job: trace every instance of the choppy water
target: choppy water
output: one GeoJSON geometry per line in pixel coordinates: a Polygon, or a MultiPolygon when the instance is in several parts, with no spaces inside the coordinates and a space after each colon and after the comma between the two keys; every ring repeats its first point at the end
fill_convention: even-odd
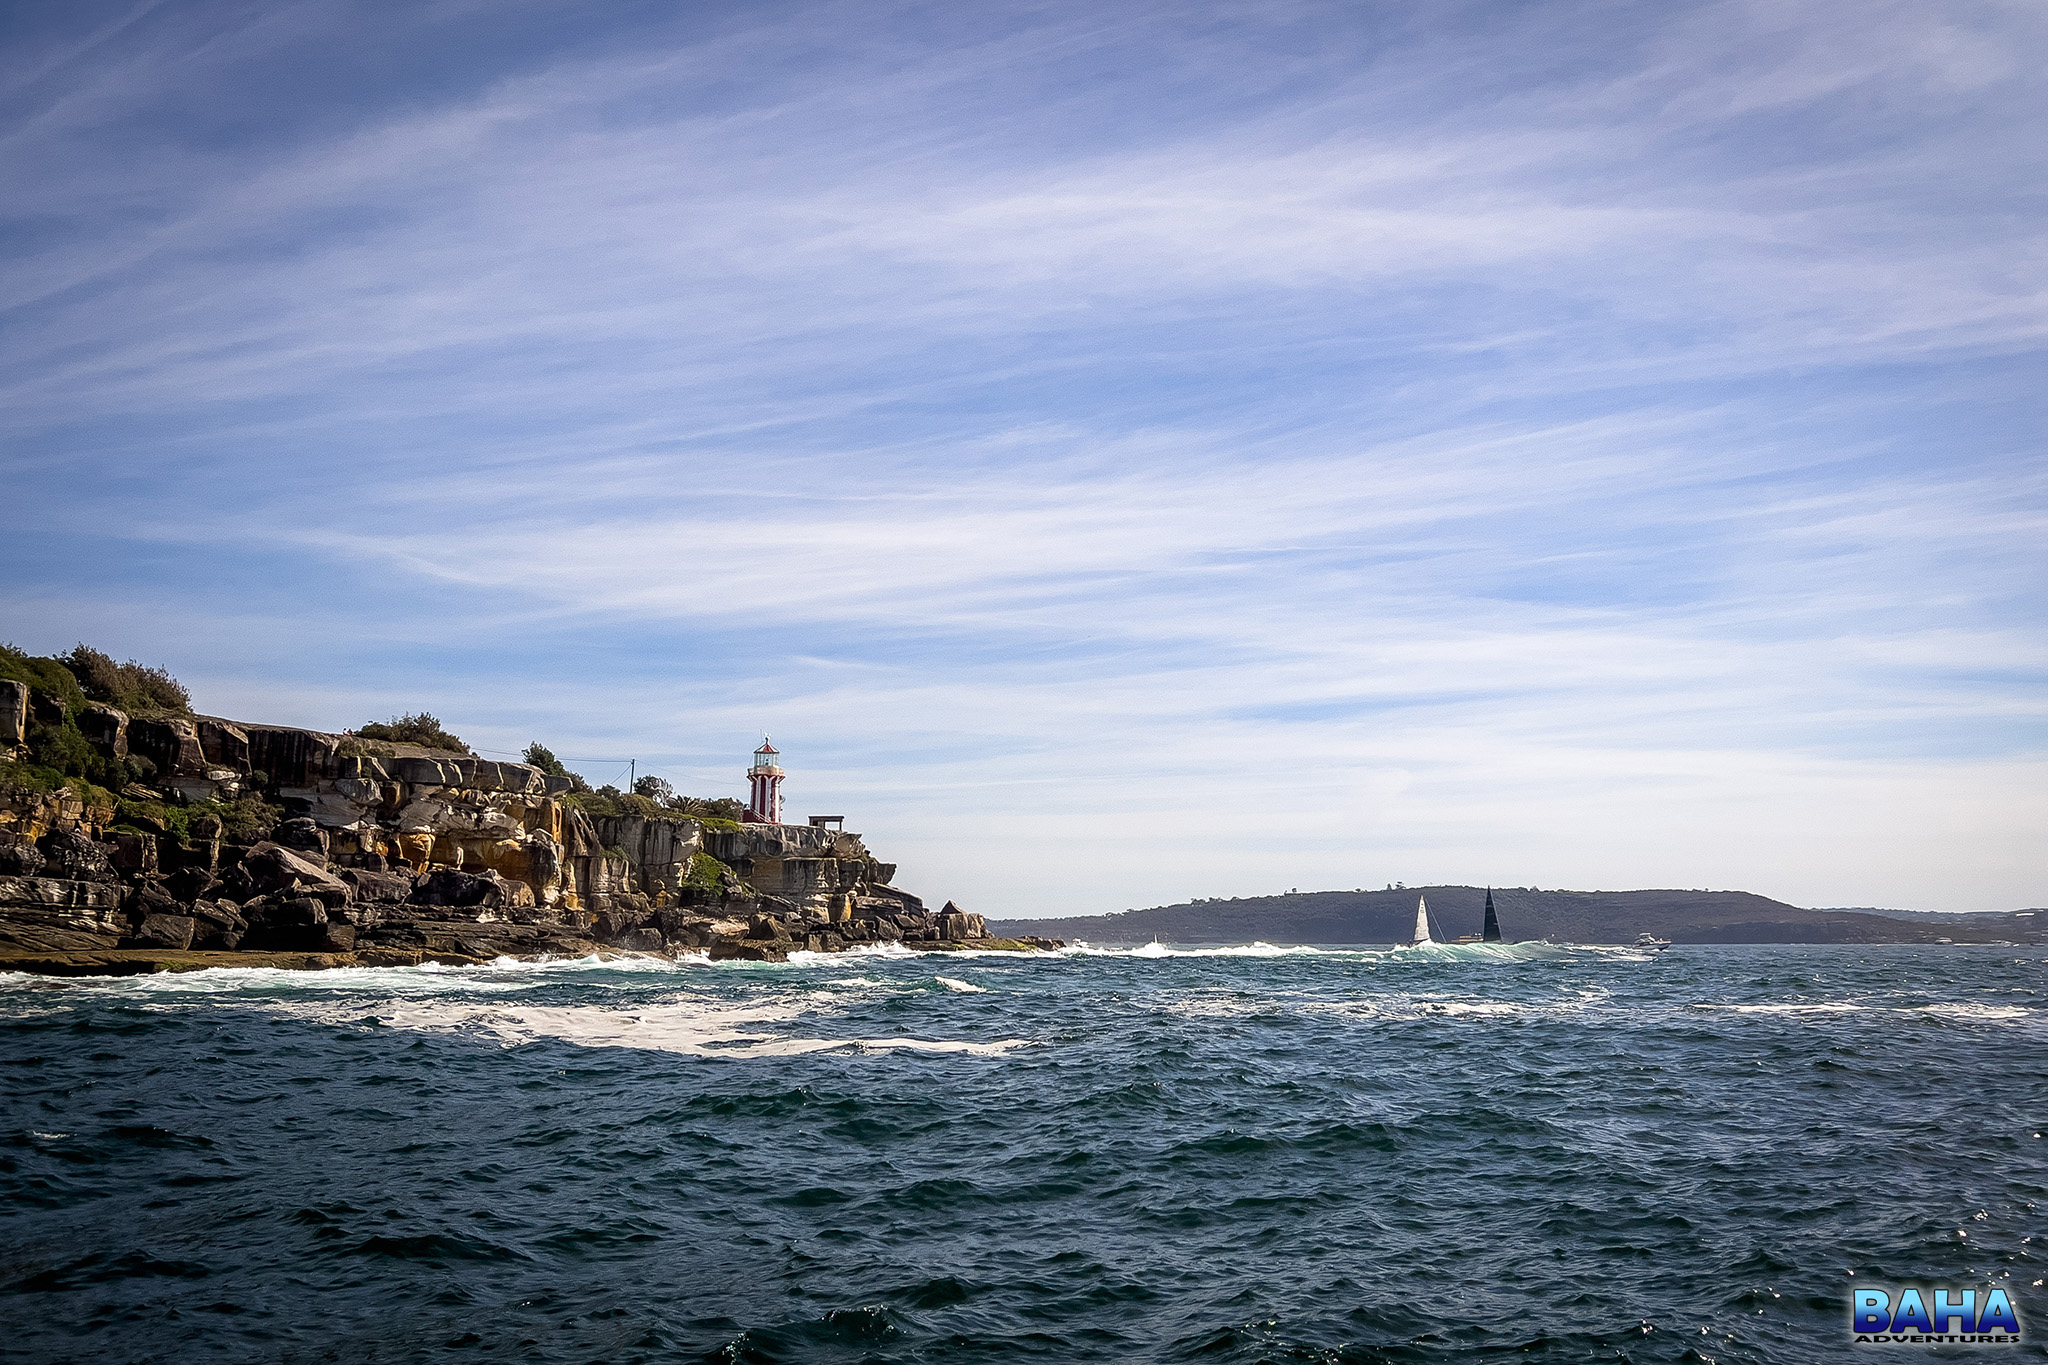
{"type": "Polygon", "coordinates": [[[2037,1357],[2048,1320],[2041,1255],[2048,1155],[2048,976],[2040,949],[1771,947],[1625,951],[1524,946],[1412,953],[1282,950],[830,957],[781,965],[553,966],[292,973],[245,971],[69,984],[0,976],[0,1289],[9,1358],[33,1361],[1428,1361],[1465,1359],[1795,1362],[1842,1358],[1849,1276],[2007,1285],[2031,1338],[1996,1355],[2037,1357]]]}

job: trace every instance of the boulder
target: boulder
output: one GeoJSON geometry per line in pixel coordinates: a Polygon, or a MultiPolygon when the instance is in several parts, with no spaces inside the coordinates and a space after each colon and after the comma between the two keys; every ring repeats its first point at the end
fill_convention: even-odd
{"type": "Polygon", "coordinates": [[[337,877],[353,889],[355,902],[362,903],[394,904],[406,901],[413,894],[415,879],[411,876],[367,869],[350,868],[337,872],[337,877]]]}
{"type": "Polygon", "coordinates": [[[113,850],[75,830],[56,828],[43,837],[41,845],[49,875],[68,880],[95,882],[112,882],[118,880],[112,859],[113,850]]]}
{"type": "Polygon", "coordinates": [[[771,962],[785,962],[792,945],[788,939],[768,941],[720,937],[709,945],[708,955],[713,961],[732,960],[745,960],[771,962]]]}
{"type": "Polygon", "coordinates": [[[318,951],[326,939],[327,914],[324,902],[309,896],[280,893],[257,898],[242,906],[241,913],[247,925],[243,948],[257,950],[318,951]]]}
{"type": "Polygon", "coordinates": [[[619,938],[616,946],[627,950],[651,952],[660,952],[666,945],[662,934],[658,929],[643,928],[630,931],[619,938]]]}
{"type": "MultiPolygon", "coordinates": [[[[330,904],[339,905],[347,902],[352,894],[350,887],[304,856],[273,843],[265,842],[255,846],[240,860],[237,869],[258,893],[302,892],[309,893],[330,904]]],[[[232,885],[232,878],[224,877],[223,882],[232,885]]]]}
{"type": "Polygon", "coordinates": [[[654,923],[668,939],[688,945],[702,942],[709,943],[711,920],[701,914],[677,907],[664,907],[653,912],[654,923]]]}
{"type": "Polygon", "coordinates": [[[357,929],[350,925],[330,921],[323,926],[321,941],[314,951],[334,953],[349,953],[355,950],[357,939],[357,929]]]}
{"type": "Polygon", "coordinates": [[[111,838],[110,861],[117,870],[127,875],[147,877],[156,875],[159,869],[158,863],[159,845],[156,835],[146,834],[116,833],[111,838]]]}
{"type": "Polygon", "coordinates": [[[126,909],[131,916],[138,919],[154,914],[182,915],[186,913],[184,903],[170,892],[161,881],[150,879],[138,883],[126,898],[126,909]]]}
{"type": "Polygon", "coordinates": [[[308,855],[324,864],[329,851],[329,837],[313,818],[302,816],[285,820],[278,825],[272,836],[276,844],[308,855]]]}
{"type": "Polygon", "coordinates": [[[637,910],[614,903],[596,915],[592,931],[598,940],[604,942],[616,942],[624,936],[648,926],[652,911],[637,910]]]}
{"type": "Polygon", "coordinates": [[[534,904],[531,889],[522,882],[506,881],[494,872],[474,873],[443,868],[424,873],[416,882],[411,901],[420,905],[504,910],[530,907],[534,904]]]}
{"type": "Polygon", "coordinates": [[[43,853],[31,843],[18,842],[10,844],[0,844],[0,876],[13,877],[35,877],[43,870],[46,860],[43,853]]]}
{"type": "MultiPolygon", "coordinates": [[[[165,872],[188,874],[211,881],[220,862],[222,847],[220,821],[211,817],[201,817],[190,822],[190,838],[186,842],[160,841],[159,850],[165,872]]],[[[205,894],[203,890],[195,890],[186,900],[194,895],[205,894]]]]}
{"type": "Polygon", "coordinates": [[[132,938],[138,946],[168,948],[182,950],[191,947],[197,922],[193,917],[157,913],[145,916],[132,938]]]}
{"type": "Polygon", "coordinates": [[[322,901],[311,897],[293,897],[271,904],[266,920],[271,924],[305,928],[325,925],[328,921],[326,907],[322,901]]]}
{"type": "Polygon", "coordinates": [[[239,946],[249,927],[231,901],[194,900],[190,908],[195,927],[192,947],[232,951],[239,946]]]}
{"type": "Polygon", "coordinates": [[[222,884],[219,878],[205,866],[189,865],[173,873],[165,879],[166,888],[181,902],[190,903],[212,895],[222,884]]]}

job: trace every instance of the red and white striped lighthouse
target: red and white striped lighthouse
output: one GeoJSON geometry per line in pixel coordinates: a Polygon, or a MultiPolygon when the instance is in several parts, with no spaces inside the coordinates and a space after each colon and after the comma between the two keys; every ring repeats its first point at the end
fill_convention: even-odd
{"type": "Polygon", "coordinates": [[[785,774],[779,763],[779,753],[764,736],[764,743],[754,752],[752,765],[749,770],[750,788],[749,815],[756,821],[777,824],[782,823],[781,783],[785,774]]]}

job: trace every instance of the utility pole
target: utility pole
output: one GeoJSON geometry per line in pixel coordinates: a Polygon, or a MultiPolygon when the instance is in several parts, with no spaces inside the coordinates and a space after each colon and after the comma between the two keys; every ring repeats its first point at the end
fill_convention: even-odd
{"type": "Polygon", "coordinates": [[[632,791],[637,784],[637,759],[629,759],[629,782],[628,791],[632,791]]]}

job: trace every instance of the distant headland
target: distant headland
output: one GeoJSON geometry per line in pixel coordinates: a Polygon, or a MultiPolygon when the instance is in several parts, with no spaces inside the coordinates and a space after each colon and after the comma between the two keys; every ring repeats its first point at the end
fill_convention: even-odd
{"type": "Polygon", "coordinates": [[[937,912],[891,884],[896,866],[876,859],[839,816],[782,824],[779,755],[765,741],[748,770],[752,801],[679,797],[658,779],[593,789],[536,741],[520,763],[484,760],[424,712],[334,733],[197,714],[175,677],[83,646],[60,658],[40,658],[0,645],[0,969],[63,975],[138,973],[215,966],[390,966],[631,952],[779,962],[793,953],[898,942],[926,949],[1054,947],[1044,938],[991,939],[983,918],[948,903],[937,912]]]}
{"type": "MultiPolygon", "coordinates": [[[[1633,942],[1643,932],[1678,943],[2042,943],[2048,926],[2048,909],[1939,917],[1873,910],[1804,909],[1748,892],[1689,890],[1583,891],[1492,887],[1506,942],[1541,940],[1592,944],[1633,942]]],[[[1276,944],[1398,943],[1408,939],[1420,895],[1448,937],[1480,932],[1486,888],[1468,886],[1426,886],[1367,891],[1331,891],[1191,902],[1091,917],[996,921],[993,932],[1027,932],[1095,942],[1240,943],[1259,940],[1276,944]]]]}

